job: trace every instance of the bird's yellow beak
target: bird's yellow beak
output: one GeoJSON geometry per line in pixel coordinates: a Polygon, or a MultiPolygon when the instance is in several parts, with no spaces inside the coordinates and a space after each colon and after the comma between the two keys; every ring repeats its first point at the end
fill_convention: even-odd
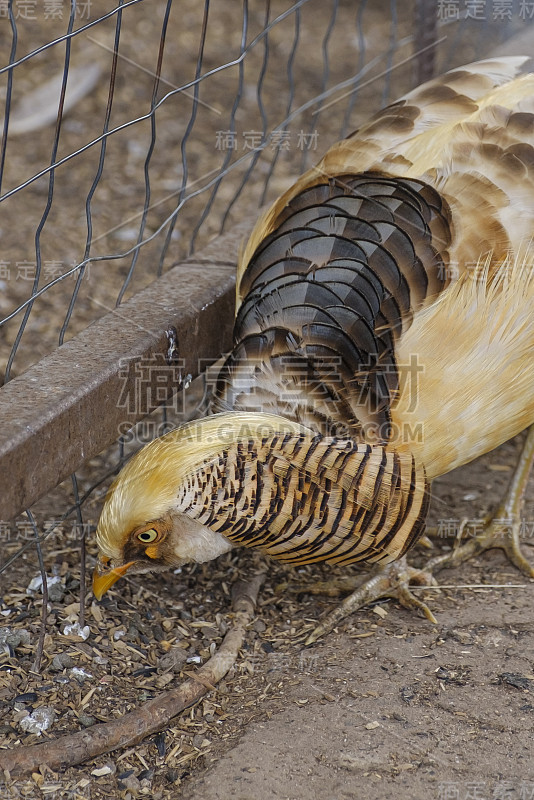
{"type": "Polygon", "coordinates": [[[122,577],[134,563],[133,561],[127,563],[123,565],[110,570],[106,568],[105,562],[99,560],[93,574],[93,592],[97,600],[101,600],[106,591],[122,577]]]}

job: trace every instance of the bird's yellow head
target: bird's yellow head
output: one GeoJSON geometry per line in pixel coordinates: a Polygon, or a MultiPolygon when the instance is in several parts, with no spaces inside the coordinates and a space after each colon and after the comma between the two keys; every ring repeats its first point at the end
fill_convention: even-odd
{"type": "Polygon", "coordinates": [[[98,599],[121,577],[127,573],[161,570],[193,562],[206,562],[231,549],[233,543],[221,534],[203,525],[186,513],[193,499],[191,479],[199,469],[220,458],[228,446],[240,440],[272,435],[276,432],[300,432],[304,430],[300,425],[274,415],[231,412],[212,416],[185,425],[148,444],[128,462],[110,488],[99,521],[96,534],[99,554],[93,580],[93,592],[98,599]]]}

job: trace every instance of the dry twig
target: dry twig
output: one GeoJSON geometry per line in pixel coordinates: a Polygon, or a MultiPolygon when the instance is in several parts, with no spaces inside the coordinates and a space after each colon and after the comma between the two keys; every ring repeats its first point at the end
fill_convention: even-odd
{"type": "Polygon", "coordinates": [[[259,589],[264,579],[264,573],[259,573],[247,582],[238,582],[233,589],[234,620],[219,649],[206,664],[199,669],[195,676],[178,687],[149,700],[139,708],[118,719],[40,744],[20,748],[13,751],[0,751],[0,775],[2,770],[8,771],[12,779],[35,772],[45,763],[52,771],[63,770],[115,749],[134,745],[168,725],[173,717],[193,705],[223,678],[235,662],[244,639],[246,628],[252,618],[259,589]]]}
{"type": "Polygon", "coordinates": [[[32,526],[35,539],[35,543],[42,582],[42,608],[40,633],[33,666],[32,671],[40,673],[41,662],[44,649],[44,645],[46,633],[46,624],[48,613],[48,584],[45,566],[36,523],[31,511],[27,510],[26,514],[32,526]]]}

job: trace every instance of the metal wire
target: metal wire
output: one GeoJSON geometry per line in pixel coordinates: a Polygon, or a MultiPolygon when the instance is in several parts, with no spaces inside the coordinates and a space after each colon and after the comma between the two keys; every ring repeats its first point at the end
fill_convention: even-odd
{"type": "MultiPolygon", "coordinates": [[[[220,182],[221,176],[225,177],[251,158],[255,153],[265,149],[267,143],[263,143],[252,152],[240,157],[222,171],[216,170],[216,177],[210,179],[200,188],[184,196],[172,212],[152,234],[136,245],[123,251],[85,258],[63,274],[47,283],[0,321],[0,326],[11,320],[37,298],[41,296],[49,289],[72,275],[90,263],[122,259],[134,253],[138,248],[151,242],[168,226],[173,224],[178,214],[187,203],[220,182]]],[[[313,98],[293,111],[271,130],[270,136],[286,129],[288,124],[308,109],[346,87],[357,84],[359,89],[391,73],[392,69],[385,69],[380,73],[362,83],[363,78],[382,60],[386,57],[386,54],[379,54],[364,66],[358,73],[347,80],[341,82],[324,93],[313,98]]],[[[5,200],[17,191],[25,188],[35,180],[49,173],[50,168],[46,168],[13,190],[0,197],[0,201],[5,200]]],[[[84,152],[95,143],[102,142],[105,137],[101,136],[58,162],[56,167],[84,152]]],[[[109,135],[123,130],[136,122],[148,120],[151,115],[147,114],[110,131],[109,135]]],[[[425,48],[420,48],[415,54],[400,62],[400,65],[411,61],[425,52],[425,48]]],[[[414,36],[407,36],[398,42],[399,48],[414,41],[414,36]]],[[[447,37],[441,37],[437,43],[444,42],[447,37]]],[[[202,177],[209,178],[211,172],[202,177]]],[[[174,192],[168,199],[179,192],[174,192]]],[[[352,91],[346,94],[353,95],[352,91]]]]}
{"type": "MultiPolygon", "coordinates": [[[[189,248],[189,255],[194,251],[199,231],[208,215],[212,207],[218,191],[231,159],[231,151],[228,150],[224,158],[220,174],[214,184],[212,191],[205,207],[193,231],[189,248]]],[[[242,59],[239,63],[238,82],[238,88],[232,105],[229,122],[229,132],[231,136],[235,133],[236,125],[235,120],[237,112],[243,92],[244,76],[244,63],[242,59]]],[[[248,8],[248,0],[243,0],[243,18],[240,51],[242,55],[245,51],[249,17],[248,8]]]]}
{"type": "MultiPolygon", "coordinates": [[[[269,62],[269,40],[267,34],[263,40],[264,51],[262,65],[259,73],[256,90],[256,95],[259,113],[262,125],[260,146],[253,151],[252,157],[248,168],[244,174],[240,184],[229,202],[224,214],[219,231],[222,234],[235,204],[239,198],[244,188],[249,181],[263,149],[267,143],[268,122],[268,118],[263,100],[262,93],[263,86],[269,62]]],[[[271,9],[271,4],[270,0],[266,0],[265,17],[264,29],[268,28],[271,9]]]]}
{"type": "MultiPolygon", "coordinates": [[[[121,3],[115,8],[106,14],[101,15],[96,19],[81,28],[71,31],[64,35],[53,39],[42,46],[37,48],[15,61],[11,62],[6,67],[0,67],[0,75],[6,71],[10,71],[49,49],[78,35],[99,24],[118,13],[123,9],[146,1],[147,0],[130,0],[126,3],[121,3]]],[[[12,10],[13,4],[13,0],[9,0],[8,7],[8,15],[10,20],[13,24],[15,18],[12,10]]]]}
{"type": "Polygon", "coordinates": [[[3,130],[2,141],[0,155],[0,194],[1,196],[2,181],[4,170],[7,145],[7,136],[9,125],[13,83],[13,70],[18,38],[16,25],[12,7],[13,0],[10,0],[8,7],[8,12],[12,35],[11,48],[7,75],[8,75],[5,104],[3,130]]]}
{"type": "MultiPolygon", "coordinates": [[[[103,173],[106,152],[107,138],[113,102],[120,38],[122,11],[119,7],[117,15],[114,44],[114,50],[110,73],[108,97],[103,128],[103,138],[101,142],[99,161],[95,177],[87,195],[85,206],[87,233],[84,255],[85,262],[89,259],[93,235],[93,230],[91,206],[94,195],[103,173]]],[[[86,270],[83,264],[77,273],[76,282],[59,336],[59,345],[63,344],[65,335],[68,327],[86,270]]]]}
{"type": "Polygon", "coordinates": [[[161,71],[167,31],[172,0],[168,0],[162,26],[158,56],[151,102],[151,114],[150,118],[151,132],[151,138],[144,166],[145,198],[142,217],[137,238],[137,246],[134,251],[129,269],[117,298],[116,305],[120,305],[131,280],[139,255],[139,247],[142,243],[151,199],[150,180],[150,164],[156,141],[156,118],[154,112],[158,90],[160,83],[161,71]]]}
{"type": "MultiPolygon", "coordinates": [[[[285,119],[282,125],[278,126],[277,132],[284,133],[287,131],[288,121],[290,117],[292,109],[295,94],[295,90],[293,74],[293,67],[300,38],[300,9],[295,9],[294,34],[290,52],[287,63],[287,70],[288,96],[287,105],[285,113],[285,119]]],[[[260,201],[260,206],[266,202],[268,189],[281,152],[281,148],[276,148],[267,175],[265,179],[264,186],[260,201]]]]}
{"type": "MultiPolygon", "coordinates": [[[[35,243],[36,265],[35,277],[33,283],[32,296],[38,288],[41,273],[42,264],[41,247],[41,234],[50,212],[53,203],[55,174],[54,167],[56,162],[63,117],[63,112],[71,52],[71,37],[65,39],[65,52],[63,76],[61,86],[55,133],[52,148],[50,164],[47,202],[35,234],[35,243]]],[[[12,347],[7,364],[4,377],[4,382],[9,381],[11,369],[16,352],[25,330],[33,305],[32,299],[27,307],[12,347]]],[[[76,6],[76,0],[72,0],[68,28],[69,35],[74,25],[76,6]]],[[[12,7],[10,11],[12,16],[12,7]]]]}
{"type": "MultiPolygon", "coordinates": [[[[358,64],[357,73],[362,72],[365,63],[366,53],[364,15],[367,4],[367,0],[363,0],[358,5],[356,17],[356,32],[358,44],[358,64]]],[[[352,89],[345,113],[340,133],[341,138],[346,137],[350,128],[350,122],[352,118],[359,90],[359,83],[355,82],[352,89]]]]}
{"type": "MultiPolygon", "coordinates": [[[[336,21],[340,2],[336,0],[333,5],[330,19],[321,44],[321,49],[323,61],[323,72],[321,80],[321,87],[320,94],[324,94],[327,88],[330,75],[330,66],[329,47],[336,21]]],[[[308,135],[312,136],[319,122],[321,111],[321,107],[319,103],[317,109],[313,112],[308,129],[308,135]]],[[[309,164],[310,158],[310,151],[303,149],[300,170],[302,173],[309,164]]]]}

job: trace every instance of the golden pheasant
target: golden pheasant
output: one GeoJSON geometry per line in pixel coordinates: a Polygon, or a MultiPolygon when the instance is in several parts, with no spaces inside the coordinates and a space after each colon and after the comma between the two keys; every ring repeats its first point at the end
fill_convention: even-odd
{"type": "MultiPolygon", "coordinates": [[[[237,545],[253,547],[289,564],[366,562],[384,564],[400,558],[423,533],[432,479],[487,452],[534,423],[534,249],[534,74],[528,73],[526,56],[481,61],[452,71],[415,89],[327,152],[319,164],[300,178],[259,220],[242,255],[238,270],[235,345],[219,374],[212,416],[186,425],[149,444],[130,460],[110,489],[96,530],[100,555],[93,584],[97,598],[122,575],[209,560],[237,545]]],[[[316,636],[361,602],[387,593],[421,606],[409,593],[407,581],[418,574],[402,561],[378,572],[316,631],[316,636]]],[[[490,526],[482,535],[432,564],[455,563],[488,547],[503,546],[517,565],[534,577],[534,571],[519,552],[517,531],[506,541],[490,526]]],[[[498,512],[517,516],[534,446],[534,434],[530,433],[507,497],[498,512]]]]}

